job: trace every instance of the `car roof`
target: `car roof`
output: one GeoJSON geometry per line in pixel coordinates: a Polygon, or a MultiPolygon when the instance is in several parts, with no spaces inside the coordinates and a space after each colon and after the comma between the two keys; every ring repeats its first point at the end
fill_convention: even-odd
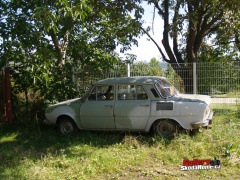
{"type": "Polygon", "coordinates": [[[108,84],[152,84],[158,81],[158,80],[165,79],[165,77],[155,76],[136,76],[132,77],[125,77],[109,78],[98,81],[92,84],[95,84],[93,85],[108,84]]]}

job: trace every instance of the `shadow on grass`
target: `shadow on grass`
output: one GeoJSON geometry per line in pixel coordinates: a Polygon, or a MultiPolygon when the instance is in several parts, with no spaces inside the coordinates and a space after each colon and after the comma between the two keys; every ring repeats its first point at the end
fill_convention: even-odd
{"type": "Polygon", "coordinates": [[[40,125],[38,126],[33,126],[21,124],[17,124],[13,125],[8,125],[0,126],[0,161],[2,165],[0,167],[0,179],[7,179],[10,177],[21,177],[21,167],[18,166],[26,159],[32,161],[36,161],[40,160],[50,154],[53,156],[61,156],[62,150],[69,156],[75,156],[79,158],[84,158],[90,156],[96,149],[105,148],[115,145],[122,145],[126,147],[130,147],[137,148],[143,146],[153,146],[158,143],[160,143],[165,146],[171,143],[172,139],[168,139],[157,136],[152,133],[146,134],[137,133],[109,132],[98,132],[80,131],[78,134],[65,136],[59,134],[53,126],[40,125]],[[9,169],[14,169],[14,174],[6,175],[9,169]],[[72,153],[71,148],[76,146],[76,147],[72,153]]]}
{"type": "Polygon", "coordinates": [[[24,177],[21,178],[22,174],[21,166],[22,162],[26,159],[31,162],[40,160],[45,157],[49,154],[52,156],[61,156],[63,150],[70,156],[82,157],[83,158],[90,156],[94,151],[97,148],[107,147],[122,142],[125,134],[119,133],[110,133],[106,132],[102,133],[94,132],[81,132],[75,135],[64,136],[59,134],[53,126],[39,125],[41,126],[32,126],[21,124],[16,124],[14,125],[0,125],[0,160],[1,164],[0,169],[0,179],[7,179],[11,178],[24,179],[24,177]],[[76,146],[79,151],[74,154],[67,149],[76,146]],[[12,172],[9,174],[7,173],[12,172]]]}
{"type": "Polygon", "coordinates": [[[83,145],[87,144],[92,146],[99,147],[109,146],[110,145],[121,142],[123,135],[122,133],[115,133],[105,132],[101,133],[84,131],[77,134],[64,136],[64,135],[59,134],[53,126],[49,126],[43,125],[37,126],[27,127],[22,124],[17,124],[15,125],[5,125],[0,128],[0,137],[6,137],[15,134],[16,137],[12,140],[8,141],[6,140],[3,142],[0,141],[0,144],[8,143],[13,145],[11,146],[16,146],[21,145],[22,148],[34,148],[38,149],[53,148],[62,148],[74,145],[83,145]]]}
{"type": "Polygon", "coordinates": [[[37,151],[46,151],[47,149],[51,149],[54,151],[76,145],[81,146],[87,145],[98,148],[106,147],[121,143],[124,144],[131,143],[131,138],[137,140],[141,144],[149,146],[153,145],[156,140],[166,143],[170,143],[173,138],[163,138],[156,136],[152,133],[113,132],[103,131],[105,132],[87,131],[81,131],[77,134],[64,136],[57,132],[53,126],[42,125],[36,126],[27,126],[23,124],[16,124],[14,125],[8,125],[0,126],[0,151],[3,151],[5,148],[14,150],[16,148],[20,147],[23,149],[34,149],[37,151]],[[1,141],[1,138],[5,138],[6,139],[1,141]]]}

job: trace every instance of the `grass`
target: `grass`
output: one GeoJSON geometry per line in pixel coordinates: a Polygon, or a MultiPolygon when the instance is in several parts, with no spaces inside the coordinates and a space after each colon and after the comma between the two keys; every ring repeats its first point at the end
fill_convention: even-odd
{"type": "Polygon", "coordinates": [[[204,129],[200,132],[190,135],[184,132],[182,132],[173,139],[169,140],[158,137],[151,134],[96,132],[81,132],[74,136],[60,136],[53,127],[46,126],[42,125],[38,126],[29,125],[29,126],[19,124],[14,126],[7,126],[5,125],[0,127],[0,179],[100,179],[185,179],[240,179],[240,174],[239,170],[240,166],[240,110],[239,106],[233,105],[216,105],[212,107],[216,113],[213,120],[213,128],[208,130],[204,129]],[[183,159],[214,159],[215,157],[221,161],[221,170],[208,170],[180,171],[183,159]]]}
{"type": "Polygon", "coordinates": [[[218,98],[236,98],[240,96],[240,91],[233,91],[235,92],[231,92],[224,94],[216,94],[210,95],[211,97],[218,98]]]}

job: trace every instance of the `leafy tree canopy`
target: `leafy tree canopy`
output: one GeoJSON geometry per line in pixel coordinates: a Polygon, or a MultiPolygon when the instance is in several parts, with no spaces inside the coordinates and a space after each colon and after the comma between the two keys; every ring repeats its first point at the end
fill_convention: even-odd
{"type": "Polygon", "coordinates": [[[0,3],[0,11],[2,15],[0,22],[1,27],[0,31],[3,42],[1,52],[3,53],[11,49],[15,51],[19,50],[25,53],[32,53],[44,55],[49,55],[49,54],[57,60],[57,66],[65,63],[67,57],[80,59],[79,55],[91,53],[90,54],[94,53],[96,49],[100,49],[105,52],[108,53],[114,50],[119,43],[123,45],[122,51],[130,48],[132,43],[137,43],[135,38],[140,33],[139,26],[142,24],[140,19],[144,9],[139,5],[140,1],[120,1],[74,0],[59,0],[55,1],[41,0],[11,0],[13,1],[5,0],[0,3]],[[79,53],[76,53],[75,44],[77,46],[79,53]],[[133,18],[128,14],[132,13],[134,17],[133,18]]]}
{"type": "MultiPolygon", "coordinates": [[[[148,0],[147,2],[152,5],[158,15],[163,19],[164,23],[163,38],[161,42],[163,46],[163,50],[159,45],[160,40],[156,40],[152,39],[157,45],[162,56],[164,60],[170,63],[191,63],[197,61],[197,55],[200,49],[203,42],[215,37],[215,41],[219,43],[227,38],[228,41],[234,38],[234,35],[239,35],[239,13],[240,3],[236,0],[232,1],[218,0],[198,0],[200,1],[190,0],[148,0]],[[219,39],[218,33],[224,30],[224,38],[219,39]],[[230,27],[226,31],[226,27],[230,27]]],[[[142,29],[151,37],[149,33],[150,28],[148,30],[142,29]]],[[[238,43],[237,40],[233,42],[238,43]]]]}
{"type": "Polygon", "coordinates": [[[58,96],[58,100],[70,98],[75,95],[72,81],[72,66],[78,65],[91,67],[93,71],[97,69],[103,69],[111,65],[113,61],[119,60],[118,56],[114,51],[117,45],[122,45],[122,51],[129,49],[133,43],[137,44],[136,37],[140,35],[141,17],[144,9],[140,6],[140,0],[133,1],[129,0],[124,1],[98,0],[58,0],[54,1],[46,0],[2,0],[0,3],[0,11],[1,15],[0,24],[0,49],[1,67],[8,63],[13,64],[15,72],[14,75],[14,86],[16,91],[24,91],[26,95],[28,90],[39,91],[45,98],[52,99],[58,96]],[[65,87],[64,91],[61,87],[65,87]]]}
{"type": "Polygon", "coordinates": [[[168,0],[147,0],[148,4],[153,6],[155,17],[158,16],[163,19],[163,39],[153,39],[149,32],[151,28],[145,29],[141,28],[157,46],[164,60],[172,65],[173,69],[183,78],[186,89],[186,92],[191,93],[193,90],[192,81],[191,64],[200,60],[198,57],[199,53],[204,42],[207,43],[210,39],[214,39],[214,44],[220,46],[225,46],[231,42],[234,44],[231,49],[232,51],[237,49],[233,47],[239,47],[239,14],[240,2],[237,0],[168,0]],[[188,68],[190,69],[183,74],[179,74],[182,69],[178,67],[188,68]],[[161,42],[163,46],[159,46],[161,42]]]}

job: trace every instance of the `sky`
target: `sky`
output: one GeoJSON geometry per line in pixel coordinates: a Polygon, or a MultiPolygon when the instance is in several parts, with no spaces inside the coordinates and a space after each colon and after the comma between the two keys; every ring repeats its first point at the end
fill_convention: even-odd
{"type": "MultiPolygon", "coordinates": [[[[143,35],[142,37],[138,38],[138,46],[134,45],[133,45],[131,50],[123,52],[137,55],[137,61],[143,61],[148,62],[154,57],[158,60],[160,60],[161,55],[156,46],[152,41],[151,42],[147,36],[148,35],[143,35]]],[[[159,45],[161,45],[163,25],[163,22],[161,18],[156,14],[155,16],[154,23],[154,31],[151,30],[150,33],[154,40],[158,42],[159,45]]],[[[144,14],[143,18],[145,22],[143,26],[145,28],[149,27],[148,26],[152,27],[153,12],[154,10],[153,6],[150,6],[145,3],[143,6],[144,8],[144,14]]],[[[120,53],[120,48],[118,48],[117,51],[120,55],[121,56],[125,55],[122,53],[120,53]]]]}

